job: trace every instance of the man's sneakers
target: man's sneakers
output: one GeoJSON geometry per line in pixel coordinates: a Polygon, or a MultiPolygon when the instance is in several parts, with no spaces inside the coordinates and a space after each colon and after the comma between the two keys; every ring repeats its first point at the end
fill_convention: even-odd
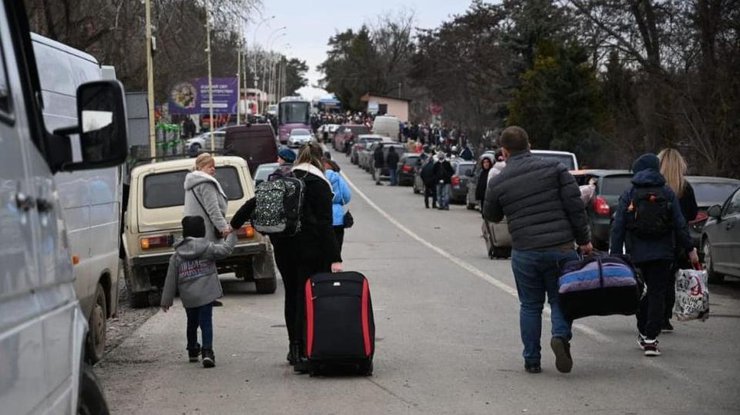
{"type": "Polygon", "coordinates": [[[200,344],[196,343],[196,347],[191,349],[186,349],[188,350],[188,354],[189,362],[193,363],[194,362],[198,362],[201,351],[201,349],[200,344]]]}
{"type": "Polygon", "coordinates": [[[573,362],[570,352],[570,346],[569,341],[561,337],[553,337],[551,340],[551,347],[555,355],[556,360],[555,364],[558,371],[562,373],[568,373],[572,370],[573,362]]]}
{"type": "Polygon", "coordinates": [[[660,356],[661,353],[658,347],[658,339],[649,339],[645,336],[639,333],[638,332],[638,337],[637,341],[640,348],[644,351],[644,355],[650,357],[660,356]]]}
{"type": "Polygon", "coordinates": [[[204,368],[213,368],[215,365],[215,358],[214,353],[212,349],[204,349],[206,348],[202,349],[202,363],[204,368]]]}
{"type": "Polygon", "coordinates": [[[529,363],[525,362],[525,370],[527,373],[538,374],[536,373],[541,373],[542,371],[540,363],[529,363]]]}

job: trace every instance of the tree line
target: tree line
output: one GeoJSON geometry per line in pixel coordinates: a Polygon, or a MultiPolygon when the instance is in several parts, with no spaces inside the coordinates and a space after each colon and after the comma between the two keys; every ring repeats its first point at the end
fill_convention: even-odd
{"type": "Polygon", "coordinates": [[[377,24],[348,29],[329,38],[327,59],[317,68],[325,75],[320,83],[352,110],[362,109],[360,98],[366,92],[412,98],[412,121],[429,120],[428,104],[442,104],[444,123],[466,129],[475,141],[510,124],[522,125],[529,133],[534,147],[574,151],[586,166],[625,169],[638,154],[668,146],[679,148],[688,159],[691,173],[740,177],[740,72],[740,0],[505,0],[495,4],[474,0],[463,14],[455,15],[434,29],[414,28],[413,13],[379,16],[377,24]]]}
{"type": "MultiPolygon", "coordinates": [[[[33,31],[91,54],[102,64],[114,66],[118,78],[129,92],[146,90],[145,6],[142,0],[24,0],[33,31]]],[[[171,88],[180,82],[207,75],[206,32],[206,4],[204,0],[151,0],[153,33],[157,50],[153,53],[154,67],[155,101],[159,104],[166,103],[171,88]]],[[[247,44],[242,29],[258,15],[259,0],[210,0],[212,77],[236,77],[238,64],[238,49],[247,47],[246,59],[242,61],[242,69],[246,63],[246,82],[249,87],[262,86],[264,75],[273,65],[284,65],[286,77],[285,89],[289,95],[307,84],[306,74],[308,67],[304,61],[247,44]]]]}

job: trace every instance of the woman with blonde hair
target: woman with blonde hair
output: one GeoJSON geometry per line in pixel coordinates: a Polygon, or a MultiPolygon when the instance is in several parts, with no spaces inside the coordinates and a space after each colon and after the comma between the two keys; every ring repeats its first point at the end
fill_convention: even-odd
{"type": "MultiPolygon", "coordinates": [[[[679,202],[682,214],[687,223],[695,219],[698,212],[698,208],[693,188],[685,177],[687,170],[687,164],[678,150],[671,148],[662,149],[658,154],[658,158],[660,162],[660,173],[665,179],[667,184],[676,195],[679,202]]],[[[666,295],[665,317],[662,331],[667,332],[673,331],[673,327],[670,321],[675,300],[675,289],[667,289],[666,295]]],[[[677,252],[674,264],[674,270],[669,287],[675,286],[675,271],[682,269],[687,269],[692,267],[685,252],[677,252]]]]}
{"type": "Polygon", "coordinates": [[[186,175],[184,183],[185,196],[184,201],[184,216],[201,216],[206,222],[206,238],[214,243],[231,232],[231,228],[225,218],[228,201],[228,197],[215,176],[216,169],[215,160],[210,153],[201,153],[195,160],[195,169],[186,175]]]}

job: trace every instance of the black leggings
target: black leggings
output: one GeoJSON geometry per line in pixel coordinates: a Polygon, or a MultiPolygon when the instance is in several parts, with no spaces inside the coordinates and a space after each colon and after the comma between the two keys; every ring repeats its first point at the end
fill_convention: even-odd
{"type": "Polygon", "coordinates": [[[317,255],[307,258],[301,255],[300,247],[295,238],[273,238],[273,244],[276,263],[282,277],[285,293],[284,316],[290,342],[304,342],[305,301],[305,284],[309,277],[320,272],[330,272],[331,264],[326,262],[317,255]]]}

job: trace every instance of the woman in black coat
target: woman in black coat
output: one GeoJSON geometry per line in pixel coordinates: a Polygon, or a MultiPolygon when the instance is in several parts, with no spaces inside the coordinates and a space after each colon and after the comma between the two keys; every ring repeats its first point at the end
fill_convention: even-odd
{"type": "MultiPolygon", "coordinates": [[[[301,149],[292,171],[295,177],[303,180],[305,186],[303,206],[301,213],[301,229],[296,235],[289,237],[271,236],[276,262],[284,284],[285,292],[285,319],[290,345],[287,359],[298,373],[308,371],[303,338],[305,306],[304,288],[306,280],[312,275],[322,272],[342,272],[342,261],[333,229],[332,194],[331,186],[324,174],[321,149],[318,144],[310,143],[301,149]]],[[[250,219],[255,206],[255,201],[253,197],[243,205],[234,216],[231,222],[232,228],[237,229],[250,219]]]]}
{"type": "Polygon", "coordinates": [[[485,198],[485,194],[488,182],[488,175],[490,170],[493,165],[491,159],[487,157],[483,157],[481,161],[481,170],[478,177],[475,194],[475,199],[479,202],[480,207],[485,198]]]}

